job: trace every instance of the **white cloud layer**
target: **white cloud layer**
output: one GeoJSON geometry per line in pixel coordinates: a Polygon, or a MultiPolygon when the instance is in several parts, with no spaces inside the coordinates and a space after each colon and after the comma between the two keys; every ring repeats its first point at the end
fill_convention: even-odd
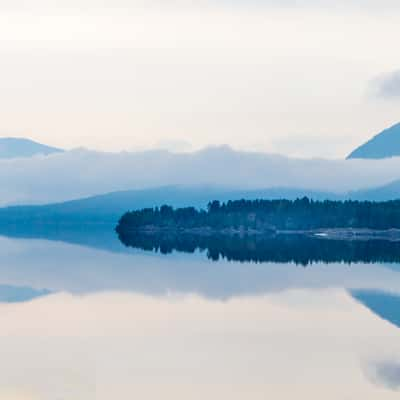
{"type": "Polygon", "coordinates": [[[77,150],[59,154],[22,159],[4,160],[0,161],[0,196],[2,205],[14,203],[44,203],[72,199],[119,190],[126,190],[171,185],[219,185],[225,187],[249,188],[290,187],[338,192],[378,186],[400,178],[400,158],[380,160],[354,160],[292,159],[280,156],[257,153],[236,152],[227,148],[214,148],[193,153],[175,154],[164,151],[153,151],[137,153],[104,153],[82,150],[77,150]]]}
{"type": "Polygon", "coordinates": [[[376,79],[372,83],[372,87],[375,92],[376,96],[386,99],[400,99],[400,69],[392,72],[385,74],[376,79]]]}

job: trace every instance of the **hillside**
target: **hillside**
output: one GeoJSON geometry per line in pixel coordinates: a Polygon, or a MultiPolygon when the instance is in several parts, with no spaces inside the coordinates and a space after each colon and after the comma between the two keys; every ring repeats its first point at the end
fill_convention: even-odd
{"type": "Polygon", "coordinates": [[[400,156],[400,122],[375,136],[371,139],[354,150],[348,157],[348,159],[358,158],[369,159],[379,159],[400,156]]]}
{"type": "Polygon", "coordinates": [[[41,154],[46,155],[63,151],[63,150],[38,143],[33,141],[29,139],[21,138],[0,138],[0,158],[6,159],[13,158],[26,157],[30,157],[34,155],[41,154]]]}
{"type": "Polygon", "coordinates": [[[367,290],[351,290],[350,293],[354,299],[355,299],[381,318],[389,322],[398,327],[400,327],[400,316],[399,312],[400,302],[400,297],[394,294],[371,290],[367,290]]]}
{"type": "Polygon", "coordinates": [[[375,201],[386,201],[391,200],[400,199],[400,180],[397,180],[392,183],[375,188],[372,188],[365,190],[356,191],[349,194],[349,197],[355,200],[360,200],[360,201],[364,200],[375,201]]]}
{"type": "Polygon", "coordinates": [[[348,199],[359,200],[382,201],[400,199],[400,181],[395,181],[391,184],[366,190],[350,192],[340,195],[327,192],[321,192],[296,188],[276,188],[252,190],[220,188],[211,186],[169,186],[139,190],[119,191],[65,202],[42,205],[25,205],[0,208],[0,229],[4,230],[4,226],[21,225],[19,229],[27,230],[27,225],[60,224],[74,224],[97,223],[115,224],[126,211],[158,206],[166,204],[176,207],[184,207],[191,206],[204,209],[210,200],[218,200],[222,202],[230,200],[249,199],[287,199],[292,200],[306,196],[315,200],[343,200],[348,199]]]}
{"type": "Polygon", "coordinates": [[[0,225],[25,224],[41,224],[108,223],[115,224],[123,213],[130,210],[159,206],[166,203],[176,207],[192,206],[198,208],[204,208],[210,200],[215,200],[225,201],[246,198],[246,199],[267,198],[277,199],[282,198],[293,199],[306,196],[318,200],[329,198],[334,199],[338,197],[333,194],[297,189],[288,189],[240,190],[226,189],[207,186],[186,187],[182,186],[170,186],[141,190],[137,190],[114,192],[82,199],[46,205],[16,206],[0,208],[0,225]]]}

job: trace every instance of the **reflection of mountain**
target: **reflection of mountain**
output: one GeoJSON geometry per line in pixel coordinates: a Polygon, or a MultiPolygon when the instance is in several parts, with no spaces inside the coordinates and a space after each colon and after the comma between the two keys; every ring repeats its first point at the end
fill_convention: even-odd
{"type": "Polygon", "coordinates": [[[237,236],[218,235],[208,236],[188,234],[146,234],[121,236],[120,241],[114,230],[115,225],[111,223],[53,224],[39,224],[0,224],[0,234],[7,237],[33,239],[43,239],[79,245],[91,248],[118,253],[127,253],[139,250],[151,251],[167,254],[175,251],[189,253],[193,253],[198,250],[207,252],[207,257],[211,260],[225,259],[229,261],[252,262],[267,262],[286,263],[291,262],[301,265],[306,265],[319,262],[332,263],[342,262],[349,263],[361,262],[366,263],[395,263],[400,262],[400,242],[381,240],[356,240],[352,241],[327,239],[300,235],[289,235],[267,236],[258,235],[241,237],[237,236]]]}
{"type": "Polygon", "coordinates": [[[350,292],[353,297],[381,318],[385,320],[390,322],[400,328],[400,296],[379,291],[373,290],[351,290],[350,292]]]}
{"type": "Polygon", "coordinates": [[[76,224],[56,223],[42,224],[38,223],[24,224],[0,224],[0,235],[13,238],[26,239],[42,239],[79,245],[96,249],[114,252],[128,252],[129,250],[121,244],[114,230],[115,225],[111,223],[86,223],[76,224]]]}
{"type": "Polygon", "coordinates": [[[387,263],[400,262],[400,242],[380,240],[335,240],[312,237],[301,235],[279,235],[275,236],[253,235],[245,236],[231,235],[204,235],[167,233],[149,234],[132,232],[128,234],[121,234],[120,239],[126,246],[168,254],[175,250],[181,252],[192,253],[198,250],[202,251],[206,250],[208,258],[215,261],[222,258],[232,261],[276,262],[283,263],[293,262],[297,264],[307,265],[314,262],[323,262],[327,263],[340,262],[350,263],[355,262],[373,263],[378,262],[387,263]]]}
{"type": "Polygon", "coordinates": [[[266,263],[228,262],[222,259],[217,263],[212,262],[202,253],[191,254],[176,252],[168,256],[126,247],[119,241],[111,226],[89,225],[85,227],[64,229],[45,229],[37,230],[8,232],[8,238],[0,237],[0,275],[5,283],[18,287],[47,288],[53,292],[65,291],[76,293],[85,293],[101,291],[124,291],[157,295],[169,293],[197,293],[205,297],[223,299],[237,296],[265,294],[293,289],[330,288],[373,288],[400,293],[398,264],[330,264],[328,268],[322,262],[305,269],[292,263],[282,263],[289,257],[283,253],[280,257],[280,263],[266,263]],[[9,236],[36,240],[12,240],[9,236]]]}
{"type": "Polygon", "coordinates": [[[400,362],[396,359],[387,359],[387,360],[371,363],[368,365],[368,369],[373,372],[372,378],[372,382],[374,383],[378,382],[383,385],[387,388],[391,390],[400,390],[400,362]]]}
{"type": "Polygon", "coordinates": [[[39,290],[28,287],[20,287],[5,285],[0,285],[0,302],[6,303],[10,303],[23,302],[31,300],[38,297],[44,296],[50,294],[50,291],[43,289],[44,290],[39,290]]]}

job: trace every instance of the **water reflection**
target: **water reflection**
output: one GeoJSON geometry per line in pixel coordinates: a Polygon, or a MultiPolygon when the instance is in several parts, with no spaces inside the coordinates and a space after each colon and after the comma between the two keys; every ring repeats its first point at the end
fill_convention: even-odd
{"type": "Polygon", "coordinates": [[[0,285],[0,302],[13,303],[21,302],[25,302],[42,296],[45,296],[51,293],[49,290],[43,289],[36,289],[29,287],[22,287],[6,285],[0,285]]]}
{"type": "MultiPolygon", "coordinates": [[[[0,399],[14,400],[99,400],[112,398],[169,399],[264,399],[268,397],[280,399],[332,399],[352,398],[389,400],[399,398],[398,361],[400,357],[399,314],[400,264],[333,262],[344,258],[329,251],[330,264],[314,260],[314,254],[325,255],[323,246],[309,257],[297,257],[301,265],[296,265],[293,254],[285,255],[284,247],[266,247],[278,262],[251,263],[230,261],[220,258],[217,264],[197,251],[191,254],[173,251],[167,255],[124,247],[111,229],[97,228],[44,229],[9,233],[10,237],[0,237],[0,399]],[[313,263],[306,268],[300,266],[311,259],[313,263]]],[[[371,252],[370,260],[386,256],[382,252],[371,252]]],[[[223,251],[235,250],[230,244],[223,251]]]]}
{"type": "Polygon", "coordinates": [[[305,269],[292,263],[277,263],[247,264],[222,260],[216,263],[210,261],[200,254],[189,255],[182,253],[174,253],[166,257],[160,254],[136,251],[130,252],[119,252],[100,250],[95,248],[61,242],[38,239],[13,239],[0,237],[0,283],[4,285],[34,288],[38,290],[45,288],[53,292],[62,291],[82,294],[108,290],[127,291],[155,295],[162,295],[170,293],[195,293],[213,299],[225,299],[237,296],[272,293],[297,288],[313,289],[338,287],[349,289],[375,289],[387,292],[400,293],[400,269],[398,264],[351,264],[335,263],[331,264],[317,263],[305,269]]]}
{"type": "Polygon", "coordinates": [[[20,239],[41,239],[79,245],[96,249],[114,252],[129,252],[129,249],[122,245],[115,232],[115,225],[107,223],[72,224],[60,223],[47,224],[33,223],[19,223],[17,224],[0,224],[0,235],[6,237],[20,239]]]}
{"type": "Polygon", "coordinates": [[[393,294],[375,290],[352,290],[351,293],[354,298],[367,307],[373,312],[381,318],[390,322],[400,328],[400,295],[393,294]]]}
{"type": "Polygon", "coordinates": [[[380,362],[372,363],[368,367],[368,372],[372,380],[378,384],[386,387],[393,390],[400,390],[400,361],[389,361],[385,360],[380,362]]]}
{"type": "Polygon", "coordinates": [[[127,246],[144,250],[159,252],[163,254],[170,254],[175,250],[180,252],[193,253],[198,250],[206,252],[209,259],[216,261],[222,258],[229,261],[254,262],[272,262],[287,263],[292,262],[306,266],[316,262],[332,263],[343,262],[349,263],[356,262],[372,263],[370,262],[396,263],[400,262],[400,241],[378,240],[335,240],[296,234],[276,235],[271,236],[255,235],[242,236],[236,235],[197,235],[182,233],[156,233],[148,234],[141,232],[133,232],[128,234],[120,234],[119,239],[127,246]]]}
{"type": "Polygon", "coordinates": [[[91,400],[134,398],[147,399],[201,399],[208,398],[235,399],[263,399],[270,396],[284,400],[296,398],[337,400],[349,396],[364,399],[398,399],[395,388],[378,385],[362,372],[361,363],[374,362],[378,346],[380,354],[390,353],[393,358],[400,357],[398,330],[374,317],[369,312],[342,290],[321,290],[313,291],[295,290],[272,295],[235,298],[222,302],[191,295],[155,297],[115,292],[82,296],[63,294],[52,295],[25,303],[13,304],[0,304],[0,351],[2,355],[0,363],[0,398],[53,400],[58,399],[91,400]]]}

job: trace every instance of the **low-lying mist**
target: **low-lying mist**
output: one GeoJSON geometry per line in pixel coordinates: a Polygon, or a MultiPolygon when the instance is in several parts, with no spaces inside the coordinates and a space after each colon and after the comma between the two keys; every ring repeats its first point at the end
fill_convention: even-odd
{"type": "Polygon", "coordinates": [[[230,188],[252,189],[277,187],[282,188],[300,188],[338,193],[375,187],[386,184],[400,178],[400,158],[395,158],[380,160],[353,160],[293,159],[282,156],[248,152],[239,152],[226,147],[215,147],[196,152],[178,154],[165,151],[152,151],[132,153],[103,153],[80,149],[58,154],[0,161],[0,205],[19,204],[31,204],[56,202],[120,190],[140,189],[170,185],[209,185],[230,188]]]}

